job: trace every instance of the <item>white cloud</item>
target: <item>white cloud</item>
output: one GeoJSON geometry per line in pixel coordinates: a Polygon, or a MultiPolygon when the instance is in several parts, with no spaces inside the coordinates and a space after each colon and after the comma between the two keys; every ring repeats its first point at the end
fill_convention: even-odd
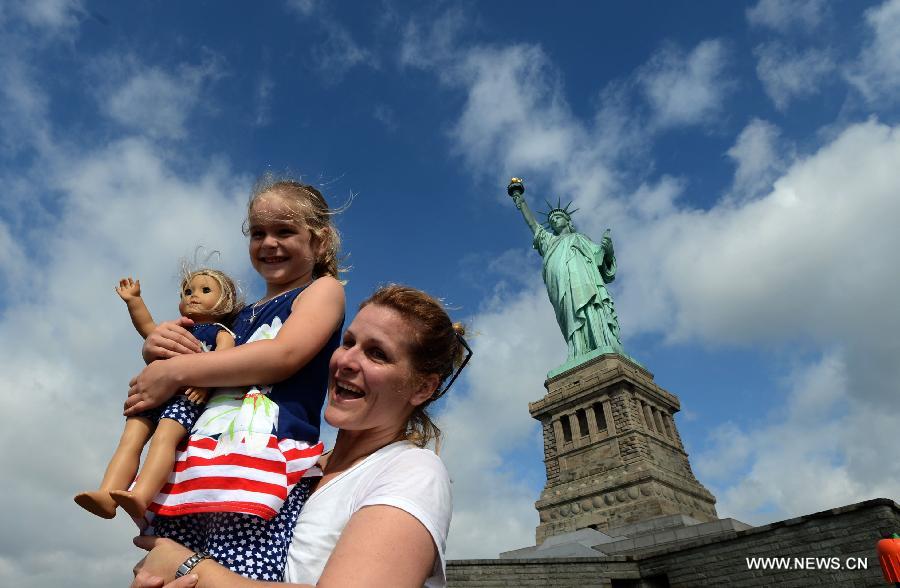
{"type": "Polygon", "coordinates": [[[302,17],[309,17],[320,8],[321,4],[318,0],[287,0],[286,5],[289,10],[293,11],[302,17]]]}
{"type": "Polygon", "coordinates": [[[872,434],[873,431],[888,430],[896,418],[896,410],[884,411],[853,398],[847,387],[846,363],[839,353],[831,353],[814,364],[797,370],[789,382],[785,411],[770,423],[743,430],[729,422],[714,433],[712,446],[695,458],[699,476],[710,480],[719,499],[718,508],[720,516],[730,516],[755,524],[817,511],[876,497],[893,496],[900,482],[900,465],[882,456],[892,454],[893,441],[889,435],[872,434]]]}
{"type": "Polygon", "coordinates": [[[312,52],[316,68],[322,73],[326,80],[334,82],[340,79],[351,69],[357,66],[367,66],[375,68],[379,66],[378,60],[373,52],[359,45],[345,27],[330,19],[325,19],[321,23],[326,33],[326,38],[324,42],[314,47],[312,52]]]}
{"type": "Polygon", "coordinates": [[[800,53],[789,49],[781,43],[774,42],[758,46],[754,51],[757,61],[756,72],[767,94],[780,111],[786,110],[791,101],[816,95],[835,69],[837,65],[826,51],[812,48],[800,53]]]}
{"type": "Polygon", "coordinates": [[[567,119],[569,115],[558,84],[544,54],[539,48],[519,45],[497,50],[488,48],[471,50],[466,56],[458,71],[460,81],[467,89],[468,97],[463,111],[453,129],[453,136],[461,147],[460,152],[469,162],[479,161],[502,152],[504,161],[503,168],[509,169],[512,162],[524,170],[559,165],[578,139],[572,132],[574,128],[567,119]],[[539,107],[545,118],[529,119],[524,115],[539,107]]]}
{"type": "Polygon", "coordinates": [[[180,139],[187,135],[186,123],[200,102],[201,94],[207,84],[223,75],[223,64],[219,58],[211,56],[198,65],[183,64],[174,72],[155,66],[144,65],[134,56],[118,59],[109,59],[104,62],[103,77],[113,73],[112,79],[101,85],[98,99],[107,115],[128,130],[154,137],[180,139]]]}
{"type": "Polygon", "coordinates": [[[684,181],[670,176],[664,176],[655,184],[642,183],[630,198],[631,205],[638,216],[645,219],[653,220],[670,215],[676,210],[676,201],[682,194],[684,190],[684,181]]]}
{"type": "Polygon", "coordinates": [[[389,131],[393,131],[397,129],[396,115],[393,109],[389,106],[380,102],[373,107],[373,118],[378,121],[389,131]]]}
{"type": "Polygon", "coordinates": [[[784,33],[796,28],[810,31],[816,29],[824,20],[828,12],[828,7],[824,0],[760,0],[757,4],[746,11],[747,20],[753,26],[769,28],[784,33]]]}
{"type": "MultiPolygon", "coordinates": [[[[24,154],[14,168],[7,166],[0,173],[7,189],[0,212],[0,281],[3,285],[0,321],[0,387],[10,392],[0,397],[0,445],[16,450],[0,452],[0,468],[16,474],[5,480],[5,497],[17,506],[0,515],[6,539],[0,542],[0,585],[31,587],[53,585],[110,587],[128,585],[130,566],[141,554],[128,543],[134,528],[125,517],[107,522],[90,516],[72,503],[74,493],[97,484],[122,427],[121,408],[128,379],[140,368],[139,339],[112,288],[117,278],[134,273],[141,278],[146,299],[157,321],[177,316],[178,257],[192,255],[197,244],[222,251],[222,267],[241,278],[248,274],[240,228],[249,181],[215,160],[186,174],[173,171],[182,161],[178,152],[161,148],[142,137],[114,138],[99,149],[77,137],[58,138],[48,119],[47,99],[28,64],[27,46],[21,53],[3,52],[0,68],[7,80],[2,118],[4,128],[14,128],[24,154]]],[[[158,70],[162,78],[174,79],[179,75],[158,70]]]]}
{"type": "Polygon", "coordinates": [[[403,28],[399,58],[399,65],[426,69],[438,66],[437,74],[442,75],[441,68],[450,64],[455,52],[458,38],[466,26],[467,22],[467,15],[461,10],[457,8],[450,8],[435,18],[428,19],[423,21],[410,19],[403,28]]]}
{"type": "Polygon", "coordinates": [[[178,316],[176,295],[179,256],[191,255],[198,243],[222,251],[222,266],[239,277],[247,273],[240,229],[245,196],[240,188],[250,182],[216,163],[186,179],[171,171],[168,158],[142,139],[125,139],[104,148],[70,156],[46,168],[46,184],[33,186],[35,198],[47,188],[61,191],[59,220],[19,238],[28,246],[19,250],[17,287],[10,290],[0,325],[0,386],[12,392],[0,398],[0,414],[8,415],[0,429],[0,442],[6,447],[25,446],[27,450],[0,453],[0,467],[17,474],[6,481],[6,497],[18,506],[0,516],[0,523],[15,540],[3,542],[0,584],[26,587],[53,584],[76,586],[125,586],[129,567],[140,555],[127,544],[133,532],[127,520],[101,521],[78,509],[70,499],[78,491],[96,486],[124,423],[120,413],[127,381],[140,368],[139,339],[131,327],[125,308],[111,289],[120,276],[133,274],[140,278],[148,305],[157,321],[178,316]],[[56,575],[74,572],[76,577],[61,579],[56,575]],[[34,573],[43,568],[49,576],[34,573]],[[21,273],[21,264],[32,270],[21,273]]]}
{"type": "Polygon", "coordinates": [[[706,123],[718,115],[732,84],[725,71],[728,63],[727,52],[723,42],[718,40],[708,40],[700,43],[688,54],[676,46],[670,45],[657,52],[638,74],[637,79],[655,114],[655,121],[663,127],[690,125],[706,123]]]}
{"type": "MultiPolygon", "coordinates": [[[[499,184],[512,173],[530,178],[526,198],[537,203],[546,195],[574,198],[581,211],[576,219],[584,233],[598,237],[606,226],[614,228],[621,279],[612,284],[627,349],[630,336],[655,332],[672,341],[785,350],[797,343],[822,352],[820,364],[798,367],[783,406],[774,404],[774,425],[732,425],[713,439],[714,449],[740,463],[734,469],[702,452],[701,467],[712,478],[740,474],[740,483],[718,485],[723,511],[757,522],[844,504],[872,494],[894,495],[896,471],[880,472],[858,447],[870,427],[864,421],[873,406],[894,396],[891,383],[899,380],[900,316],[893,310],[900,279],[887,252],[900,249],[894,219],[900,218],[900,128],[871,121],[849,125],[799,156],[781,139],[777,128],[763,120],[750,121],[728,153],[737,165],[731,196],[698,211],[679,198],[691,185],[678,177],[629,176],[610,167],[622,154],[600,139],[597,119],[613,120],[615,129],[628,129],[636,116],[619,102],[604,106],[590,125],[576,119],[567,105],[556,69],[538,46],[514,45],[448,49],[442,58],[417,62],[466,96],[451,138],[473,174],[491,174],[499,184]],[[757,451],[753,446],[769,433],[773,440],[757,451]],[[813,497],[807,490],[815,479],[823,490],[813,497]],[[861,407],[842,416],[838,410],[849,403],[861,407]],[[808,436],[803,443],[791,430],[795,424],[808,436]],[[798,477],[786,479],[793,466],[798,477]]],[[[481,493],[496,483],[513,497],[523,496],[523,486],[508,486],[499,456],[529,442],[520,432],[533,425],[527,415],[504,414],[500,407],[525,401],[508,396],[541,381],[554,345],[563,345],[541,286],[498,289],[498,302],[511,309],[505,315],[490,308],[472,319],[482,331],[498,338],[479,352],[478,363],[504,367],[514,354],[524,358],[515,371],[499,370],[505,378],[473,372],[469,384],[479,392],[447,406],[448,437],[455,442],[477,433],[485,440],[475,458],[482,478],[481,493]],[[500,420],[503,438],[493,435],[478,409],[500,420]],[[523,368],[533,371],[519,384],[523,368]]],[[[659,125],[698,123],[716,114],[728,89],[723,45],[712,40],[685,54],[670,47],[657,54],[636,78],[652,100],[659,125]]],[[[465,486],[456,509],[467,514],[454,523],[454,536],[465,538],[465,547],[452,553],[492,557],[504,544],[478,535],[479,529],[514,522],[523,530],[534,511],[524,498],[513,501],[528,512],[486,513],[475,523],[477,492],[465,486]]],[[[469,471],[461,458],[448,451],[447,460],[468,484],[469,471]]],[[[878,419],[898,418],[898,411],[885,404],[878,419]]],[[[603,94],[614,98],[628,91],[613,87],[603,94]]],[[[639,158],[634,167],[652,168],[652,161],[639,158]]],[[[640,137],[624,150],[640,153],[640,137]]],[[[514,214],[498,184],[498,200],[514,214]]]]}
{"type": "Polygon", "coordinates": [[[12,10],[17,13],[24,21],[33,26],[52,33],[69,31],[77,26],[85,11],[80,0],[33,0],[28,2],[12,3],[12,10]]]}
{"type": "Polygon", "coordinates": [[[323,3],[318,0],[287,0],[286,7],[302,20],[315,19],[315,27],[324,34],[324,41],[312,43],[311,54],[314,68],[319,72],[326,83],[335,83],[341,80],[348,71],[358,66],[378,68],[380,64],[374,52],[360,45],[346,27],[333,17],[323,3]]]}
{"type": "Polygon", "coordinates": [[[846,75],[850,82],[860,90],[869,102],[880,100],[892,101],[900,89],[900,0],[888,0],[881,5],[865,11],[865,19],[870,31],[870,36],[859,57],[858,62],[849,67],[846,75]]]}
{"type": "MultiPolygon", "coordinates": [[[[893,237],[892,220],[900,211],[900,202],[895,196],[900,180],[894,171],[900,164],[900,130],[871,121],[850,127],[815,154],[795,162],[775,184],[771,194],[738,208],[713,209],[703,215],[681,215],[668,219],[693,234],[674,243],[664,255],[676,304],[672,315],[676,336],[706,338],[719,341],[754,342],[791,339],[800,332],[818,341],[845,340],[851,332],[861,340],[872,325],[868,315],[879,301],[885,302],[899,283],[884,252],[900,246],[900,237],[893,237]],[[853,270],[840,271],[841,259],[853,265],[853,270]],[[685,268],[679,260],[697,260],[685,268]],[[856,288],[857,283],[867,284],[864,292],[856,288]],[[856,291],[856,301],[848,295],[856,291]]],[[[881,319],[896,320],[889,315],[881,319]]]]}
{"type": "Polygon", "coordinates": [[[275,84],[273,80],[268,76],[264,75],[259,80],[256,87],[254,100],[255,102],[255,115],[253,123],[257,126],[267,126],[271,121],[271,111],[272,95],[275,84]]]}
{"type": "Polygon", "coordinates": [[[0,131],[0,146],[6,152],[14,153],[34,148],[43,150],[51,148],[46,117],[48,105],[48,98],[33,69],[27,56],[28,38],[0,29],[0,97],[0,131]]]}
{"type": "MultiPolygon", "coordinates": [[[[538,424],[527,412],[528,402],[539,399],[546,392],[541,385],[550,366],[545,363],[555,357],[561,364],[565,359],[566,351],[562,339],[545,336],[549,332],[559,332],[551,307],[542,285],[527,290],[511,301],[500,295],[489,299],[484,309],[471,320],[470,331],[477,333],[469,339],[476,359],[464,373],[467,392],[464,397],[449,395],[446,406],[439,415],[439,424],[445,432],[447,441],[441,454],[453,478],[454,512],[448,547],[448,558],[495,557],[499,552],[533,544],[537,513],[533,506],[536,495],[523,481],[521,474],[511,469],[504,461],[509,451],[525,445],[531,455],[542,455],[538,424]]],[[[527,231],[523,231],[523,247],[528,247],[527,231]]]]}
{"type": "Polygon", "coordinates": [[[726,154],[734,161],[737,167],[732,188],[732,196],[739,199],[750,198],[771,189],[772,182],[779,172],[783,171],[789,162],[780,143],[780,130],[769,122],[754,118],[742,131],[735,143],[726,154]]]}

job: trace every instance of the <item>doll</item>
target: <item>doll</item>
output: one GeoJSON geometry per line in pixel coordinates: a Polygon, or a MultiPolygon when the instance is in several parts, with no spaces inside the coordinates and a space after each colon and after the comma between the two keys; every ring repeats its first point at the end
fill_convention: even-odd
{"type": "MultiPolygon", "coordinates": [[[[164,405],[127,418],[123,434],[106,470],[98,490],[84,492],[75,496],[75,502],[90,512],[103,518],[113,518],[119,505],[137,520],[141,520],[149,504],[166,482],[175,462],[176,447],[190,430],[202,411],[208,395],[206,388],[192,387],[174,396],[164,405]],[[138,470],[141,452],[149,438],[150,447],[139,477],[132,488],[128,489],[138,470]]],[[[201,269],[184,273],[181,286],[179,309],[182,315],[195,321],[190,330],[200,343],[204,352],[235,347],[234,335],[229,328],[217,321],[229,321],[243,305],[233,281],[219,270],[201,269]]],[[[133,281],[130,277],[121,279],[115,290],[126,304],[135,329],[145,339],[157,326],[141,296],[139,280],[133,281]]]]}

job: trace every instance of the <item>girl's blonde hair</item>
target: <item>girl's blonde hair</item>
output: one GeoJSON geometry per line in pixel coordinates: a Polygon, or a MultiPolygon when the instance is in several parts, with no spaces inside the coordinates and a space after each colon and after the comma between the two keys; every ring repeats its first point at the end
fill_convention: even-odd
{"type": "Polygon", "coordinates": [[[184,292],[185,287],[189,284],[192,279],[198,276],[206,276],[217,282],[220,287],[221,295],[213,308],[208,311],[209,316],[224,322],[230,322],[244,306],[244,301],[241,293],[234,281],[226,274],[219,270],[208,268],[193,270],[183,267],[179,295],[184,292]]]}
{"type": "Polygon", "coordinates": [[[338,256],[340,248],[340,234],[332,222],[332,217],[335,213],[330,208],[319,190],[312,186],[292,179],[279,179],[268,171],[255,184],[248,203],[247,216],[243,228],[244,235],[249,235],[251,217],[267,222],[276,221],[285,221],[302,225],[308,229],[317,243],[322,245],[321,255],[314,263],[313,274],[315,278],[327,275],[337,278],[342,270],[338,265],[338,256]],[[287,205],[289,210],[287,218],[278,218],[253,214],[253,206],[263,195],[271,192],[279,195],[287,205]]]}
{"type": "Polygon", "coordinates": [[[371,304],[390,308],[399,313],[409,324],[413,339],[409,351],[412,366],[417,374],[422,376],[436,374],[439,378],[437,389],[431,398],[414,409],[408,420],[405,433],[406,439],[421,447],[434,440],[439,448],[441,431],[430,418],[426,408],[445,391],[444,383],[462,364],[465,353],[461,338],[465,333],[465,327],[460,323],[453,323],[440,302],[423,291],[403,285],[392,284],[379,289],[360,305],[360,309],[371,304]]]}

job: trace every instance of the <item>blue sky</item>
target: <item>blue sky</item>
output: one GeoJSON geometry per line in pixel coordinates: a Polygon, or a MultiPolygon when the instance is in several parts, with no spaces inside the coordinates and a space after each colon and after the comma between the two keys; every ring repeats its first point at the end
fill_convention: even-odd
{"type": "Polygon", "coordinates": [[[287,170],[321,186],[333,204],[353,201],[337,222],[344,236],[350,309],[382,282],[407,282],[441,297],[474,333],[475,361],[437,412],[447,438],[442,454],[453,476],[456,501],[449,557],[485,557],[533,543],[534,502],[544,482],[538,428],[526,405],[542,395],[544,374],[566,358],[527,229],[504,190],[510,176],[524,176],[531,207],[543,210],[545,199],[575,200],[578,228],[597,239],[611,227],[619,265],[614,295],[626,348],[683,402],[676,420],[698,477],[718,498],[719,514],[758,524],[878,496],[897,499],[900,470],[895,454],[900,313],[897,309],[900,188],[900,2],[795,1],[571,3],[552,9],[538,2],[328,2],[323,1],[143,3],[38,0],[0,5],[0,382],[9,392],[0,399],[0,466],[16,474],[6,490],[19,507],[0,515],[6,538],[0,541],[0,584],[122,586],[136,557],[128,521],[92,521],[71,503],[72,494],[95,483],[118,436],[125,383],[140,368],[139,341],[111,287],[124,274],[140,277],[149,306],[158,320],[175,316],[178,260],[200,246],[221,251],[220,265],[241,279],[251,300],[263,290],[248,264],[240,227],[250,186],[260,172],[287,170]]]}

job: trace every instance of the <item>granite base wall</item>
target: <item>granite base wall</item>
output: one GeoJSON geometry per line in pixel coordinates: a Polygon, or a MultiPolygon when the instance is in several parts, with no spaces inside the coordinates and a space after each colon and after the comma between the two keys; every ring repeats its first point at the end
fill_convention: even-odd
{"type": "Polygon", "coordinates": [[[560,558],[517,560],[458,560],[448,562],[448,584],[452,587],[551,586],[564,588],[573,587],[634,588],[728,586],[743,588],[770,586],[784,587],[827,586],[880,587],[886,585],[875,552],[875,543],[886,534],[900,531],[900,507],[890,499],[876,499],[741,531],[733,531],[714,537],[696,539],[622,555],[591,558],[560,558]],[[827,558],[836,558],[842,569],[808,569],[750,570],[746,559],[755,557],[789,558],[790,566],[795,567],[794,558],[827,558]],[[846,562],[864,561],[867,569],[846,569],[846,562]]]}

